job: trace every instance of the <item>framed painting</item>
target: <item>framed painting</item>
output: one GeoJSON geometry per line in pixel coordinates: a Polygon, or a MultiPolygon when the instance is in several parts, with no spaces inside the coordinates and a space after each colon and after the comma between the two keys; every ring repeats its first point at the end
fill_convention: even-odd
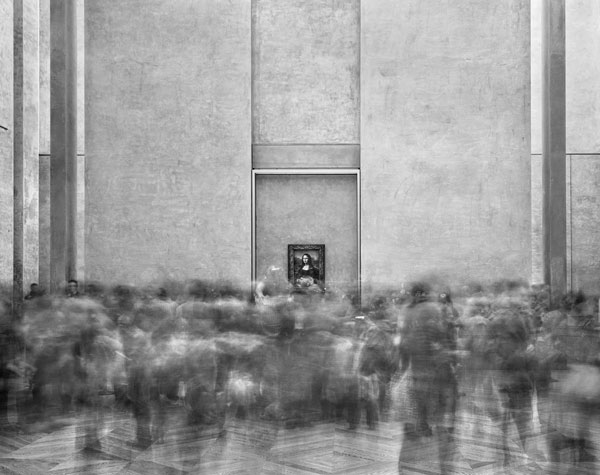
{"type": "Polygon", "coordinates": [[[311,289],[324,289],[325,281],[325,244],[290,244],[288,247],[288,280],[295,287],[311,289]]]}

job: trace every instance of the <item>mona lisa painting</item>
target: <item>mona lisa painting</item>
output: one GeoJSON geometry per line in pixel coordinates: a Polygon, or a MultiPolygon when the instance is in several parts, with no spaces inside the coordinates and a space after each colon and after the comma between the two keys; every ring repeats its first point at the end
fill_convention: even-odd
{"type": "Polygon", "coordinates": [[[325,283],[325,245],[321,244],[290,244],[288,247],[288,280],[294,287],[306,290],[319,291],[323,291],[325,283]]]}

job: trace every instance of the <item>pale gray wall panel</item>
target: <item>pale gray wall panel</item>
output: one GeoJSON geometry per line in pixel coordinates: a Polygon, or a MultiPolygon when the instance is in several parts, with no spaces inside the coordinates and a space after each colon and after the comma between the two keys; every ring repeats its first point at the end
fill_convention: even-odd
{"type": "Polygon", "coordinates": [[[487,281],[502,277],[529,279],[531,270],[530,161],[530,30],[529,1],[511,0],[501,2],[459,1],[383,0],[361,3],[361,139],[363,280],[375,282],[397,282],[432,271],[456,281],[475,280],[487,281]]]}
{"type": "Polygon", "coordinates": [[[86,234],[85,251],[86,279],[138,283],[168,278],[226,278],[238,282],[248,282],[250,278],[251,206],[251,119],[250,115],[251,63],[251,0],[189,2],[185,0],[104,0],[86,2],[86,234]]]}
{"type": "Polygon", "coordinates": [[[571,219],[570,223],[572,248],[572,287],[576,290],[581,289],[588,293],[596,295],[600,294],[600,241],[600,197],[598,191],[600,187],[600,156],[571,156],[571,219]]]}
{"type": "Polygon", "coordinates": [[[39,65],[39,130],[40,134],[39,141],[40,154],[45,155],[50,155],[50,1],[41,0],[39,3],[39,56],[40,60],[39,65]]]}
{"type": "Polygon", "coordinates": [[[22,142],[21,157],[23,168],[23,217],[21,234],[23,242],[23,280],[26,291],[31,282],[38,282],[39,276],[39,107],[39,4],[38,0],[22,0],[22,15],[23,41],[20,47],[23,78],[18,90],[22,108],[18,115],[22,131],[22,142]]]}
{"type": "Polygon", "coordinates": [[[270,168],[360,168],[360,145],[253,145],[253,168],[257,169],[270,168]]]}
{"type": "Polygon", "coordinates": [[[254,66],[253,89],[253,143],[297,143],[301,144],[344,143],[359,143],[359,0],[253,0],[253,56],[254,66]]]}
{"type": "Polygon", "coordinates": [[[600,28],[600,2],[596,0],[566,0],[565,5],[566,39],[566,100],[567,154],[578,153],[586,154],[591,153],[600,153],[600,28]]]}
{"type": "Polygon", "coordinates": [[[0,281],[0,285],[8,285],[12,282],[13,272],[13,0],[0,0],[0,149],[0,281]]]}

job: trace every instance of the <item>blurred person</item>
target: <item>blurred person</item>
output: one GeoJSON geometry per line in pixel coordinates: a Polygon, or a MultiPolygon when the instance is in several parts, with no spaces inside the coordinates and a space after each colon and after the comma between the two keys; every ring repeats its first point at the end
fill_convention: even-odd
{"type": "Polygon", "coordinates": [[[569,292],[563,299],[563,308],[566,312],[568,317],[568,322],[570,326],[582,328],[591,328],[595,327],[597,323],[597,319],[594,313],[594,309],[593,302],[591,302],[583,291],[569,292]]]}
{"type": "Polygon", "coordinates": [[[15,335],[12,323],[11,306],[10,301],[3,299],[0,294],[0,428],[5,428],[9,427],[8,410],[8,398],[11,385],[11,381],[19,375],[15,370],[15,361],[16,357],[15,348],[15,335]]]}
{"type": "Polygon", "coordinates": [[[187,291],[187,298],[175,309],[175,318],[178,323],[185,326],[186,330],[191,336],[200,337],[208,337],[214,334],[216,330],[216,322],[218,318],[218,309],[213,305],[214,301],[214,290],[209,283],[201,280],[194,280],[189,285],[187,291]]]}
{"type": "Polygon", "coordinates": [[[522,450],[527,454],[528,448],[528,437],[532,430],[533,418],[533,397],[539,366],[534,354],[527,351],[529,340],[529,330],[525,322],[516,312],[506,309],[501,309],[494,312],[487,327],[488,351],[495,371],[493,383],[497,389],[497,393],[500,398],[499,414],[502,424],[502,440],[504,451],[504,462],[507,466],[511,458],[508,443],[508,435],[509,425],[512,421],[516,425],[522,450]]]}
{"type": "Polygon", "coordinates": [[[67,283],[66,289],[65,290],[65,294],[67,298],[75,298],[80,296],[78,285],[78,281],[74,279],[70,279],[67,283]]]}
{"type": "Polygon", "coordinates": [[[227,372],[225,381],[221,383],[225,401],[231,416],[244,419],[250,416],[256,416],[260,397],[260,383],[265,362],[267,341],[263,336],[234,332],[228,332],[218,336],[215,340],[217,350],[222,367],[219,369],[227,372]]]}
{"type": "Polygon", "coordinates": [[[101,283],[95,282],[86,282],[84,288],[84,294],[87,298],[91,299],[100,303],[104,303],[105,295],[105,291],[104,287],[101,283]]]}
{"type": "Polygon", "coordinates": [[[83,434],[83,448],[87,450],[99,450],[101,446],[100,440],[103,427],[103,401],[105,396],[112,395],[111,383],[118,354],[122,352],[122,346],[114,324],[105,313],[105,309],[94,300],[82,297],[78,299],[76,303],[65,303],[65,309],[71,322],[76,322],[79,331],[72,344],[73,365],[72,370],[73,383],[71,385],[75,406],[82,419],[79,428],[83,434]]]}
{"type": "Polygon", "coordinates": [[[435,435],[438,446],[440,469],[443,473],[447,473],[449,464],[455,451],[452,436],[454,428],[453,400],[456,382],[453,367],[453,347],[439,305],[431,300],[430,287],[426,282],[413,284],[411,291],[412,300],[406,311],[402,340],[400,348],[401,360],[400,373],[407,372],[407,404],[404,428],[404,441],[400,452],[399,465],[400,471],[404,462],[410,459],[412,451],[410,446],[417,442],[419,438],[435,435]]]}
{"type": "Polygon", "coordinates": [[[362,407],[365,407],[367,427],[372,430],[376,429],[379,420],[380,396],[388,380],[391,355],[391,339],[367,317],[363,315],[354,317],[354,342],[355,362],[353,366],[353,370],[355,381],[351,383],[349,390],[348,416],[349,428],[353,429],[357,428],[361,417],[362,407]]]}
{"type": "Polygon", "coordinates": [[[593,345],[594,349],[590,351],[574,351],[573,346],[586,346],[579,333],[576,322],[569,318],[573,303],[572,293],[563,299],[561,307],[545,314],[541,317],[541,330],[536,342],[536,353],[540,360],[540,371],[537,388],[539,418],[542,431],[546,436],[546,447],[549,461],[553,464],[572,465],[571,471],[579,473],[596,473],[594,464],[597,460],[596,454],[598,449],[592,429],[598,418],[598,401],[600,401],[600,370],[597,357],[597,343],[593,345]]]}
{"type": "Polygon", "coordinates": [[[469,317],[461,319],[461,337],[459,341],[460,348],[465,351],[467,356],[462,361],[462,365],[459,377],[461,384],[466,395],[465,405],[468,410],[476,414],[486,414],[485,402],[491,398],[490,376],[491,362],[491,356],[488,350],[487,327],[489,320],[481,315],[474,315],[469,317]]]}
{"type": "Polygon", "coordinates": [[[542,429],[546,436],[548,456],[551,464],[571,465],[569,473],[596,473],[598,446],[594,431],[598,421],[600,394],[600,367],[596,361],[588,364],[573,363],[565,366],[559,365],[553,368],[550,379],[549,390],[546,394],[542,393],[539,400],[538,407],[542,429]]]}
{"type": "Polygon", "coordinates": [[[322,387],[321,406],[323,420],[341,420],[348,405],[348,390],[354,378],[353,370],[355,355],[353,339],[353,322],[338,322],[337,326],[332,329],[324,361],[324,378],[322,387]]]}
{"type": "Polygon", "coordinates": [[[176,304],[169,299],[165,289],[158,289],[152,286],[147,286],[142,292],[141,298],[135,302],[132,312],[135,337],[141,347],[134,352],[135,358],[147,358],[146,362],[130,361],[130,367],[133,377],[128,380],[134,384],[131,401],[138,426],[137,442],[141,446],[147,445],[150,440],[162,443],[167,429],[166,424],[167,420],[166,413],[169,402],[177,400],[178,385],[182,375],[176,371],[170,371],[167,366],[163,364],[160,343],[167,341],[174,331],[173,322],[176,304]],[[147,368],[140,368],[144,363],[147,368]]]}
{"type": "Polygon", "coordinates": [[[53,416],[58,407],[64,414],[72,410],[73,356],[71,349],[72,343],[79,333],[79,320],[71,321],[64,305],[65,300],[61,298],[41,298],[35,299],[36,304],[28,309],[24,316],[21,327],[24,336],[25,350],[28,362],[35,368],[31,379],[31,389],[33,417],[40,421],[45,416],[53,416]]]}
{"type": "Polygon", "coordinates": [[[38,297],[44,293],[37,283],[32,283],[30,286],[30,290],[27,295],[25,295],[24,299],[26,300],[30,300],[35,298],[38,297]]]}
{"type": "Polygon", "coordinates": [[[129,319],[120,318],[119,327],[126,359],[127,380],[126,393],[129,402],[136,422],[136,439],[131,443],[143,449],[148,447],[152,444],[151,425],[151,399],[153,395],[151,362],[152,351],[151,336],[149,331],[151,324],[145,320],[143,315],[130,315],[129,319]]]}
{"type": "Polygon", "coordinates": [[[281,267],[272,265],[268,268],[263,277],[256,284],[254,294],[255,303],[258,305],[274,305],[282,303],[288,296],[291,289],[291,284],[288,282],[283,270],[281,267]]]}

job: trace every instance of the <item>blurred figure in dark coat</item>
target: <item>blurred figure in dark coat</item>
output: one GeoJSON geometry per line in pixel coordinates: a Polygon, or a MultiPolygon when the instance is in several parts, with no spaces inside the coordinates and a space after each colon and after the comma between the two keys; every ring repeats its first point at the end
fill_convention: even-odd
{"type": "Polygon", "coordinates": [[[400,348],[401,362],[401,371],[408,372],[407,402],[410,408],[405,414],[405,430],[403,447],[400,453],[399,469],[410,452],[410,444],[415,442],[418,438],[431,436],[435,433],[438,444],[441,472],[446,474],[449,469],[448,465],[453,455],[454,403],[456,381],[453,367],[455,342],[446,325],[439,304],[430,298],[430,287],[425,283],[415,283],[411,291],[412,300],[405,311],[404,326],[400,348]]]}

